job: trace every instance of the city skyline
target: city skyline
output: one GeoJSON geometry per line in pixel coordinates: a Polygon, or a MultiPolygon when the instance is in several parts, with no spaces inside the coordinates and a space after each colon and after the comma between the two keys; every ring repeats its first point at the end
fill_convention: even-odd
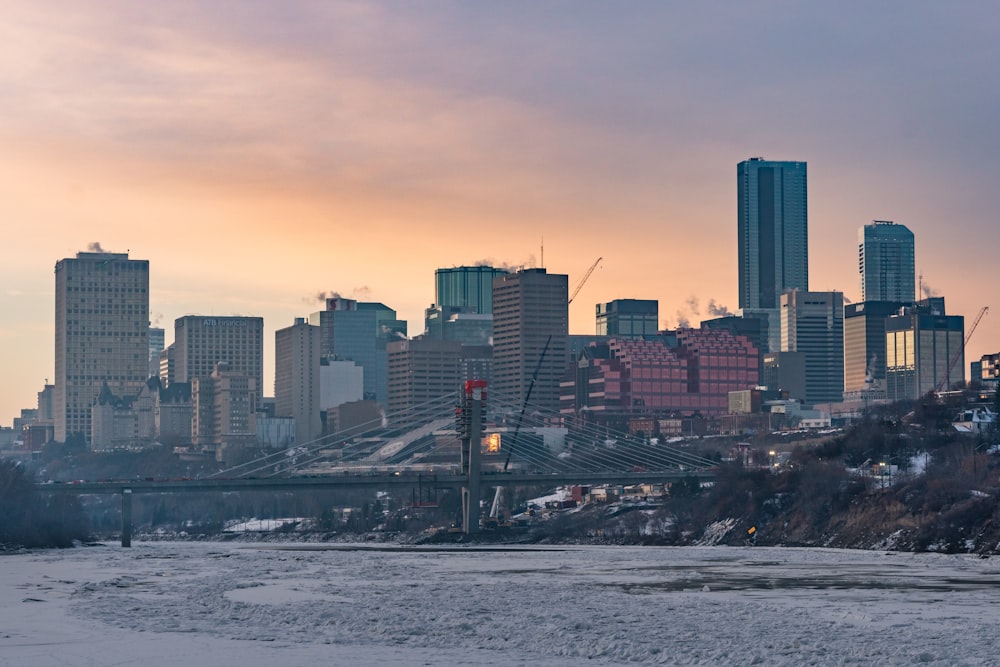
{"type": "MultiPolygon", "coordinates": [[[[737,202],[733,166],[753,156],[809,163],[809,289],[838,290],[857,302],[857,228],[873,219],[897,221],[918,237],[916,267],[925,289],[948,298],[948,311],[972,319],[989,301],[995,270],[981,247],[997,235],[992,188],[1000,173],[1000,152],[992,121],[1000,104],[993,26],[998,8],[913,3],[904,12],[859,3],[835,8],[776,3],[773,12],[638,3],[628,12],[598,3],[578,3],[570,15],[559,5],[512,3],[499,6],[354,4],[273,6],[267,3],[180,3],[144,10],[116,2],[34,4],[14,1],[0,27],[5,124],[0,131],[0,213],[8,235],[0,257],[0,424],[7,425],[54,376],[54,264],[94,245],[149,261],[151,324],[168,329],[183,314],[261,316],[265,321],[265,394],[273,386],[274,332],[321,308],[321,293],[387,304],[419,334],[425,309],[434,301],[434,269],[476,264],[540,266],[568,276],[571,291],[598,255],[604,259],[570,307],[570,333],[594,332],[594,305],[621,299],[657,299],[663,328],[737,309],[737,202]]],[[[968,361],[1000,350],[1000,315],[984,317],[965,354],[968,361]]]]}

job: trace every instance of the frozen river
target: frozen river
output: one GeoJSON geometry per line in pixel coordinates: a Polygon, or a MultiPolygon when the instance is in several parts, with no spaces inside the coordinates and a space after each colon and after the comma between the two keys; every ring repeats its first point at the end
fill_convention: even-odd
{"type": "Polygon", "coordinates": [[[0,556],[0,665],[64,666],[283,665],[642,665],[1000,665],[1000,558],[809,549],[703,547],[675,548],[641,547],[462,548],[434,549],[228,543],[158,543],[124,549],[113,545],[0,556]]]}

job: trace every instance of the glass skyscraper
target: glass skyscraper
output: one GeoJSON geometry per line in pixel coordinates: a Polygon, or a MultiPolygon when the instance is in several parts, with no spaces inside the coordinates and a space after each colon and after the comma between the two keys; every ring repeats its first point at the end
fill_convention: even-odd
{"type": "Polygon", "coordinates": [[[754,317],[767,321],[767,351],[776,352],[780,349],[780,297],[786,289],[808,290],[807,170],[805,162],[767,161],[762,158],[752,158],[738,164],[738,238],[739,316],[754,317]]]}
{"type": "Polygon", "coordinates": [[[752,157],[738,164],[739,307],[746,309],[779,309],[782,291],[793,288],[808,291],[807,176],[806,162],[776,162],[752,157]]]}
{"type": "Polygon", "coordinates": [[[436,306],[444,308],[453,307],[480,314],[492,314],[493,284],[494,278],[507,274],[509,270],[481,265],[437,269],[435,272],[436,306]]]}
{"type": "Polygon", "coordinates": [[[914,235],[906,226],[887,221],[876,220],[859,229],[858,236],[860,285],[862,301],[890,301],[910,303],[915,300],[915,280],[914,235]]]}

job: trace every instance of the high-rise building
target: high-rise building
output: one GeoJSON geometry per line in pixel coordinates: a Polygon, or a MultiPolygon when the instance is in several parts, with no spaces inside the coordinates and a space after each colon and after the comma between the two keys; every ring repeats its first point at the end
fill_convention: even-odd
{"type": "Polygon", "coordinates": [[[145,260],[130,260],[127,253],[79,252],[76,257],[61,260],[55,264],[55,335],[54,438],[61,443],[74,434],[89,439],[91,431],[91,409],[105,384],[117,395],[136,395],[149,375],[149,262],[145,260]]]}
{"type": "Polygon", "coordinates": [[[226,372],[245,375],[253,378],[258,404],[262,398],[263,358],[263,317],[228,316],[224,317],[189,315],[175,319],[174,352],[174,373],[169,382],[191,383],[196,378],[206,378],[211,376],[219,363],[226,363],[226,372]]]}
{"type": "Polygon", "coordinates": [[[937,297],[918,302],[915,306],[905,308],[886,320],[886,387],[888,400],[894,401],[915,399],[939,388],[946,389],[964,381],[965,364],[964,355],[964,316],[946,316],[943,298],[937,297]]]}
{"type": "Polygon", "coordinates": [[[217,461],[233,464],[240,458],[238,451],[252,449],[256,444],[256,426],[254,418],[260,393],[257,379],[242,372],[229,369],[227,362],[219,362],[213,372],[207,377],[201,376],[194,377],[191,384],[192,408],[192,443],[205,451],[214,452],[217,461]]]}
{"type": "Polygon", "coordinates": [[[493,283],[495,278],[509,273],[507,269],[483,265],[436,269],[435,274],[435,305],[439,307],[448,307],[468,309],[472,312],[485,315],[492,313],[493,283]]]}
{"type": "Polygon", "coordinates": [[[886,374],[886,331],[885,324],[888,317],[897,313],[905,304],[901,302],[891,301],[867,301],[846,305],[844,311],[844,387],[845,399],[861,397],[863,392],[884,391],[886,374]]]}
{"type": "Polygon", "coordinates": [[[839,402],[843,399],[844,377],[844,317],[843,296],[842,292],[809,292],[792,288],[781,295],[781,352],[803,352],[805,359],[805,401],[810,404],[839,402]]]}
{"type": "Polygon", "coordinates": [[[531,405],[553,414],[559,410],[559,392],[560,380],[567,363],[568,309],[568,276],[563,274],[550,274],[541,268],[523,270],[496,277],[493,284],[493,382],[490,394],[511,405],[519,405],[526,399],[529,386],[532,390],[530,398],[531,405]],[[537,375],[532,382],[537,367],[537,375]]]}
{"type": "Polygon", "coordinates": [[[326,299],[326,310],[311,314],[309,323],[320,327],[322,355],[331,360],[353,361],[364,369],[364,400],[373,400],[385,405],[388,395],[386,346],[389,342],[407,338],[407,322],[396,318],[396,311],[381,303],[373,302],[359,302],[355,300],[336,297],[326,299]]]}
{"type": "Polygon", "coordinates": [[[601,336],[629,337],[638,336],[653,336],[659,331],[658,310],[658,300],[617,299],[610,302],[596,305],[596,335],[601,336]]]}
{"type": "Polygon", "coordinates": [[[159,377],[160,355],[165,347],[165,329],[158,327],[150,327],[148,335],[149,349],[149,369],[148,373],[149,377],[159,377]]]}
{"type": "Polygon", "coordinates": [[[915,300],[915,278],[914,235],[906,226],[889,221],[876,220],[858,230],[858,242],[860,285],[862,301],[889,301],[911,303],[915,300]]]}
{"type": "Polygon", "coordinates": [[[295,444],[303,444],[313,441],[322,434],[322,426],[320,400],[321,344],[319,327],[308,324],[305,318],[296,318],[292,326],[275,331],[275,414],[279,417],[291,417],[295,419],[295,444]]]}
{"type": "Polygon", "coordinates": [[[808,290],[807,167],[806,162],[768,161],[761,158],[752,158],[738,164],[738,243],[739,307],[742,315],[767,318],[770,351],[778,351],[780,296],[787,289],[808,290]]]}

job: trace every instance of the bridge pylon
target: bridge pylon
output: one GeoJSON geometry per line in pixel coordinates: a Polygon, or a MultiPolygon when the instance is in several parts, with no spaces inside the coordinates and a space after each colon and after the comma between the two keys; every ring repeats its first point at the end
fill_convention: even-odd
{"type": "Polygon", "coordinates": [[[462,533],[471,534],[478,532],[479,526],[481,498],[481,451],[485,413],[486,390],[487,382],[483,380],[470,380],[465,383],[465,393],[463,404],[458,411],[462,453],[461,470],[466,482],[462,489],[462,533]]]}

